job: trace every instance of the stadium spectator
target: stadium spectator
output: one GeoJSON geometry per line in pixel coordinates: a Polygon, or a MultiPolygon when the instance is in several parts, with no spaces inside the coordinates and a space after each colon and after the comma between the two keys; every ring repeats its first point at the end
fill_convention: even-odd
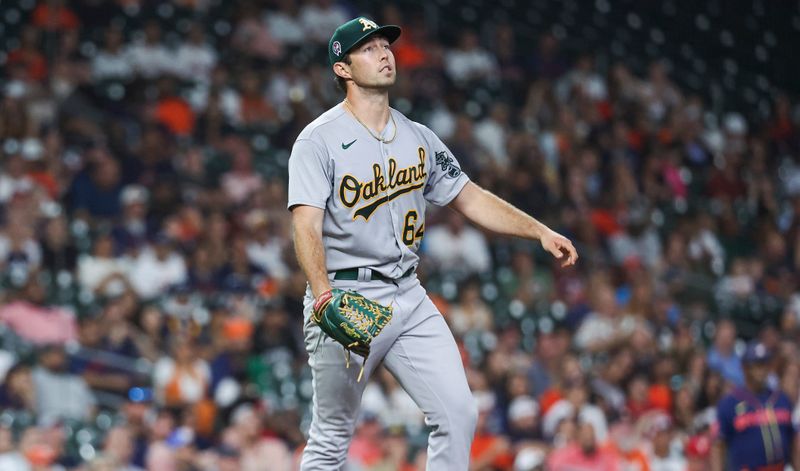
{"type": "Polygon", "coordinates": [[[793,467],[798,465],[798,451],[794,448],[795,440],[795,429],[791,419],[791,401],[781,390],[775,390],[768,386],[767,381],[770,370],[769,363],[772,354],[764,343],[758,342],[750,342],[742,359],[745,366],[744,382],[723,398],[717,406],[717,416],[719,424],[719,438],[714,447],[711,469],[718,470],[729,468],[738,469],[781,468],[791,463],[793,467]],[[768,437],[756,437],[766,426],[770,431],[768,437]]]}
{"type": "Polygon", "coordinates": [[[548,461],[548,469],[555,471],[565,471],[573,469],[591,469],[601,471],[615,471],[621,469],[622,463],[619,456],[612,450],[601,447],[593,426],[590,422],[580,422],[577,426],[577,435],[574,441],[552,452],[548,461]]]}
{"type": "Polygon", "coordinates": [[[133,66],[130,61],[130,55],[123,49],[124,43],[124,32],[117,27],[111,26],[105,30],[103,47],[94,57],[91,64],[93,81],[100,82],[107,80],[119,80],[125,82],[129,81],[133,79],[134,71],[133,66]]]}
{"type": "Polygon", "coordinates": [[[20,290],[18,299],[0,307],[0,322],[21,338],[36,345],[57,344],[61,345],[77,340],[78,331],[75,317],[72,313],[61,307],[48,305],[46,301],[46,296],[44,282],[38,274],[32,273],[28,277],[24,285],[20,290]]]}
{"type": "Polygon", "coordinates": [[[425,244],[427,253],[433,266],[438,270],[456,274],[462,278],[474,274],[484,273],[491,269],[491,260],[487,240],[480,231],[467,225],[463,217],[454,211],[449,211],[444,215],[446,224],[436,226],[426,231],[425,244]]]}
{"type": "Polygon", "coordinates": [[[32,377],[36,396],[36,412],[45,420],[69,419],[80,420],[85,420],[91,417],[96,403],[94,396],[89,386],[82,377],[68,372],[67,355],[62,345],[48,344],[40,348],[38,361],[40,366],[35,367],[32,373],[32,377]]]}
{"type": "Polygon", "coordinates": [[[137,76],[147,80],[151,80],[172,72],[172,56],[167,48],[162,41],[162,29],[157,20],[153,19],[146,22],[142,32],[142,38],[129,46],[126,52],[129,58],[130,63],[137,76]]]}

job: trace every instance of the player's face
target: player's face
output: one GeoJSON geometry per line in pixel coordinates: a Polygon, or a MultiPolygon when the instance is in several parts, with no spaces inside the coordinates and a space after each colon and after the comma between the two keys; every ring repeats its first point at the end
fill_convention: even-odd
{"type": "Polygon", "coordinates": [[[353,81],[361,88],[387,88],[393,85],[396,79],[396,68],[395,59],[387,39],[381,36],[375,36],[350,51],[351,62],[350,69],[353,81]]]}
{"type": "Polygon", "coordinates": [[[763,387],[767,382],[769,371],[768,365],[765,363],[754,362],[744,367],[744,372],[749,383],[758,387],[763,387]]]}

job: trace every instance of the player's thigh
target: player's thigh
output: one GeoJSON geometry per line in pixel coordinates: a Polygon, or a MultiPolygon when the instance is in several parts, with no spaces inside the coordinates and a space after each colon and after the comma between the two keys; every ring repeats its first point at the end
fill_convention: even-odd
{"type": "Polygon", "coordinates": [[[453,409],[470,409],[475,405],[467,381],[457,344],[444,319],[430,302],[428,314],[422,316],[398,337],[384,358],[384,364],[427,416],[443,413],[449,415],[453,409]]]}

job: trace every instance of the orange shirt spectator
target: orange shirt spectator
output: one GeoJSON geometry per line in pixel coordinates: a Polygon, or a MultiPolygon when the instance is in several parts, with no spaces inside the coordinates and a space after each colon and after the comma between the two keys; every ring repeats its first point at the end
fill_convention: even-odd
{"type": "Polygon", "coordinates": [[[65,5],[63,0],[48,0],[39,4],[34,11],[32,15],[32,23],[36,26],[47,31],[59,31],[72,30],[76,29],[80,26],[80,22],[76,14],[65,5]]]}
{"type": "Polygon", "coordinates": [[[492,469],[503,470],[511,470],[513,466],[514,457],[509,448],[509,444],[506,438],[487,432],[480,432],[474,437],[470,453],[470,462],[483,462],[483,460],[488,460],[492,469]]]}
{"type": "Polygon", "coordinates": [[[195,125],[195,116],[189,104],[184,100],[178,97],[169,97],[159,101],[156,108],[156,116],[157,120],[168,128],[174,134],[183,136],[189,135],[193,132],[195,125]]]}
{"type": "Polygon", "coordinates": [[[25,74],[30,80],[41,81],[47,77],[47,66],[46,61],[43,55],[37,51],[20,48],[9,53],[7,61],[8,66],[18,64],[25,68],[25,74]]]}
{"type": "Polygon", "coordinates": [[[277,118],[277,114],[271,105],[260,95],[253,95],[249,96],[243,96],[241,102],[241,119],[244,124],[254,124],[260,122],[270,121],[277,118]]]}

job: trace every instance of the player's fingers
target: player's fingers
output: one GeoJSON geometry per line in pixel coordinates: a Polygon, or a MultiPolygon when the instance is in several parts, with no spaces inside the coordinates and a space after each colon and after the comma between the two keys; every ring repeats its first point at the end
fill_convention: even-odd
{"type": "Polygon", "coordinates": [[[557,259],[561,259],[563,257],[563,253],[556,242],[554,242],[554,243],[545,248],[557,259]]]}
{"type": "Polygon", "coordinates": [[[566,249],[568,253],[568,257],[563,266],[565,266],[574,265],[578,258],[578,255],[576,250],[573,245],[570,243],[564,248],[566,249]]]}
{"type": "Polygon", "coordinates": [[[574,264],[577,259],[577,253],[572,244],[568,239],[558,239],[554,242],[557,248],[561,254],[566,256],[562,263],[562,267],[565,267],[574,264]]]}

